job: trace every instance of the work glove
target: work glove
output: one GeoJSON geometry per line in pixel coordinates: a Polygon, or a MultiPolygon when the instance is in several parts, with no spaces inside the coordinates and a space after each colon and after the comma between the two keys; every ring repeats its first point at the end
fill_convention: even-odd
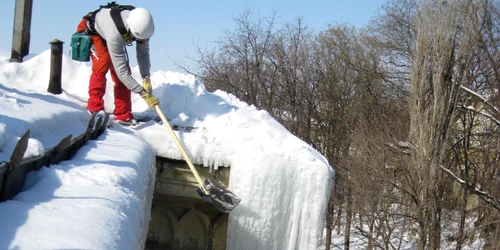
{"type": "Polygon", "coordinates": [[[159,105],[159,102],[157,98],[152,95],[152,87],[151,82],[149,77],[145,77],[143,81],[143,87],[146,92],[147,93],[140,95],[153,110],[156,105],[159,105]]]}
{"type": "Polygon", "coordinates": [[[159,105],[159,102],[157,98],[155,97],[150,93],[148,93],[141,95],[141,96],[152,109],[154,109],[156,105],[159,105]]]}
{"type": "Polygon", "coordinates": [[[145,77],[143,80],[143,87],[148,93],[152,94],[153,92],[152,93],[152,88],[151,81],[149,77],[145,77]]]}

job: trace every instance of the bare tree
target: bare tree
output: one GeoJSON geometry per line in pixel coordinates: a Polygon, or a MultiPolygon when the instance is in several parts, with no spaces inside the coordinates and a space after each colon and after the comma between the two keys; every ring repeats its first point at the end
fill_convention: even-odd
{"type": "Polygon", "coordinates": [[[219,39],[217,48],[208,52],[198,48],[199,59],[197,61],[202,71],[200,78],[206,85],[207,89],[211,91],[218,89],[222,89],[234,94],[243,101],[264,108],[268,108],[268,103],[273,103],[268,99],[272,98],[273,83],[265,77],[273,74],[265,71],[272,70],[266,57],[269,52],[272,40],[274,39],[274,29],[276,18],[276,13],[267,18],[254,18],[253,14],[250,10],[246,10],[238,17],[234,19],[238,27],[233,31],[225,30],[225,36],[219,39]]]}
{"type": "Polygon", "coordinates": [[[417,215],[420,219],[419,238],[419,249],[439,249],[441,237],[441,219],[443,204],[443,175],[440,167],[445,164],[450,128],[456,119],[456,110],[458,93],[461,85],[465,81],[464,77],[470,63],[469,54],[471,47],[469,15],[472,3],[468,1],[461,1],[437,2],[423,1],[419,7],[417,27],[417,36],[416,51],[411,70],[411,80],[413,89],[411,107],[411,137],[415,147],[412,163],[417,170],[419,180],[422,185],[418,195],[417,208],[417,215]]]}
{"type": "Polygon", "coordinates": [[[327,248],[335,228],[344,234],[344,249],[349,249],[351,236],[355,234],[366,238],[369,249],[399,249],[405,237],[414,236],[418,239],[419,249],[439,249],[444,230],[448,240],[457,242],[457,250],[480,232],[492,249],[499,246],[500,225],[499,220],[500,174],[496,164],[500,159],[500,113],[497,108],[500,102],[499,85],[500,80],[499,23],[498,1],[486,0],[454,0],[448,1],[426,0],[390,0],[383,8],[384,12],[365,29],[359,30],[344,24],[331,25],[325,30],[314,34],[300,17],[289,23],[280,23],[276,12],[265,18],[255,17],[249,9],[235,19],[237,26],[235,30],[226,32],[213,51],[199,51],[198,62],[202,71],[199,77],[209,90],[219,89],[232,93],[242,100],[268,112],[293,133],[320,151],[336,169],[335,183],[327,211],[327,248]],[[477,217],[473,228],[465,222],[473,215],[477,217]],[[459,212],[459,218],[455,219],[445,214],[459,212]],[[452,222],[460,226],[453,229],[452,222]]]}

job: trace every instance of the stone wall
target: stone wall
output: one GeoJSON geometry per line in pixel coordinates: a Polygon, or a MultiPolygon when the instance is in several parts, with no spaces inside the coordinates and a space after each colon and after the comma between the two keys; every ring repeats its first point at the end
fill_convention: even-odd
{"type": "MultiPolygon", "coordinates": [[[[146,244],[146,249],[151,250],[167,249],[176,250],[225,250],[226,246],[228,218],[227,214],[222,213],[210,204],[203,200],[196,192],[198,184],[185,162],[166,159],[157,157],[157,172],[155,186],[155,192],[152,207],[148,238],[146,244]]],[[[220,183],[227,186],[229,178],[229,168],[219,168],[219,170],[213,170],[199,166],[195,166],[202,178],[208,177],[218,181],[220,183]]]]}

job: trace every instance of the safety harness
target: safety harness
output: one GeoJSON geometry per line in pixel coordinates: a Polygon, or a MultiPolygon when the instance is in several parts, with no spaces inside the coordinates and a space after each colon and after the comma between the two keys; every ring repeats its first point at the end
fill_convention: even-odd
{"type": "Polygon", "coordinates": [[[101,9],[106,8],[110,8],[110,14],[113,21],[119,32],[127,44],[132,44],[133,38],[129,31],[125,27],[123,20],[121,16],[121,11],[128,10],[132,10],[136,7],[129,5],[120,5],[113,1],[108,3],[107,5],[100,5],[100,8],[92,12],[90,12],[82,18],[87,19],[87,34],[98,34],[95,28],[95,16],[101,9]]]}

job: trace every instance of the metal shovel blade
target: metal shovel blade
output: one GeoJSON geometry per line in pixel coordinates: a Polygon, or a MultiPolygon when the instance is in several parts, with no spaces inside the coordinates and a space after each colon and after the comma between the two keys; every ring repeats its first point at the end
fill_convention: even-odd
{"type": "Polygon", "coordinates": [[[202,198],[216,207],[220,211],[224,213],[228,213],[232,211],[240,202],[241,198],[236,195],[222,186],[217,182],[211,179],[207,178],[204,182],[202,186],[198,187],[197,192],[202,198]],[[203,189],[207,190],[205,193],[203,189]]]}

